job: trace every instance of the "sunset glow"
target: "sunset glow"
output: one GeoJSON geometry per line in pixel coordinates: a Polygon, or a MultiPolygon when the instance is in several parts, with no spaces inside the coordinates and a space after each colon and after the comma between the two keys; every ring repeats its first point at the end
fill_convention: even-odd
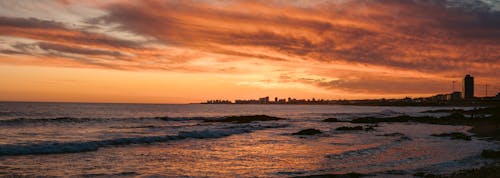
{"type": "Polygon", "coordinates": [[[75,1],[69,0],[43,1],[0,1],[0,101],[130,102],[149,103],[187,103],[204,101],[208,99],[247,99],[265,96],[280,97],[339,99],[384,98],[429,96],[452,91],[452,81],[457,81],[456,89],[460,88],[461,79],[467,73],[473,74],[476,79],[476,96],[485,96],[484,84],[488,84],[489,96],[500,92],[500,4],[489,0],[457,1],[410,1],[388,0],[286,1],[218,1],[204,0],[182,1],[75,1]]]}

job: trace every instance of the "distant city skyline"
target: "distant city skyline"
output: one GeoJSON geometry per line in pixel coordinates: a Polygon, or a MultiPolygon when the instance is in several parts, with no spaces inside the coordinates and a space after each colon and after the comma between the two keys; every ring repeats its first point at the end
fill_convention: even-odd
{"type": "Polygon", "coordinates": [[[474,94],[474,77],[470,74],[466,74],[462,81],[462,91],[456,91],[454,87],[455,81],[453,81],[453,87],[450,93],[441,94],[437,94],[427,97],[419,97],[413,98],[408,96],[403,98],[385,98],[353,100],[341,99],[329,99],[317,98],[297,99],[293,97],[283,98],[274,97],[274,100],[270,100],[270,96],[263,97],[256,99],[236,99],[233,101],[225,99],[217,99],[209,100],[200,103],[205,104],[353,104],[370,103],[374,102],[377,103],[388,102],[404,104],[416,104],[420,103],[433,104],[457,104],[471,101],[492,100],[500,100],[500,92],[496,93],[496,95],[486,95],[482,97],[476,97],[474,94]]]}
{"type": "Polygon", "coordinates": [[[421,97],[433,96],[438,93],[450,93],[454,90],[461,91],[463,74],[471,74],[475,79],[474,96],[485,96],[487,83],[489,96],[495,95],[500,89],[500,3],[481,0],[461,1],[421,0],[395,0],[285,1],[278,0],[262,1],[239,0],[229,1],[196,0],[192,1],[163,0],[153,1],[133,1],[13,0],[0,2],[0,101],[120,102],[127,103],[191,103],[217,98],[232,100],[258,98],[264,96],[337,99],[363,99],[421,97]]]}

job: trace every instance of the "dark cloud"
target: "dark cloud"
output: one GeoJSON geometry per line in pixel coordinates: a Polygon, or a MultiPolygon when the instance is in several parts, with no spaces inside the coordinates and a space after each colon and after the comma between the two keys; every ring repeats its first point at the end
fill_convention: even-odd
{"type": "MultiPolygon", "coordinates": [[[[498,74],[495,70],[499,68],[500,56],[500,15],[487,9],[468,11],[460,6],[451,6],[446,1],[418,0],[412,1],[380,0],[376,1],[357,0],[344,3],[327,3],[317,7],[298,7],[276,2],[269,5],[256,1],[257,10],[268,11],[284,9],[291,12],[286,14],[270,12],[266,15],[244,11],[239,11],[205,3],[196,4],[176,1],[148,1],[144,3],[118,3],[107,6],[108,15],[90,20],[88,22],[106,24],[119,24],[118,30],[126,30],[140,35],[153,37],[166,44],[205,50],[205,51],[240,56],[252,56],[273,59],[273,56],[253,55],[239,51],[222,50],[208,44],[213,44],[233,46],[252,46],[270,49],[290,56],[327,62],[340,61],[428,72],[450,73],[472,71],[493,76],[498,74]],[[352,22],[354,25],[334,23],[338,20],[352,22]],[[492,70],[472,69],[472,66],[482,66],[492,70]],[[349,9],[357,5],[364,5],[357,9],[349,9]]],[[[240,7],[237,1],[227,7],[244,9],[245,4],[240,7]]]]}
{"type": "Polygon", "coordinates": [[[496,0],[489,1],[489,3],[488,3],[483,0],[466,0],[468,1],[460,0],[448,0],[443,3],[446,7],[451,8],[459,9],[463,11],[471,12],[490,13],[494,13],[500,11],[500,9],[495,9],[495,5],[496,5],[500,4],[500,1],[496,0]]]}
{"type": "Polygon", "coordinates": [[[67,62],[69,61],[89,67],[109,68],[110,69],[125,70],[125,68],[115,64],[107,62],[106,58],[95,59],[95,57],[106,56],[115,58],[122,56],[122,54],[114,52],[100,50],[86,49],[80,47],[64,46],[66,45],[38,42],[40,43],[17,43],[10,45],[14,50],[7,49],[3,50],[0,50],[0,53],[10,55],[26,55],[35,57],[48,58],[56,58],[60,60],[59,62],[67,62]]]}
{"type": "Polygon", "coordinates": [[[119,52],[115,51],[98,50],[72,46],[63,45],[50,43],[38,43],[37,45],[40,49],[45,50],[50,50],[62,52],[66,53],[70,53],[84,55],[103,55],[117,57],[125,56],[119,52]]]}
{"type": "Polygon", "coordinates": [[[0,51],[1,53],[8,54],[16,54],[33,55],[38,53],[57,54],[53,52],[62,53],[75,54],[79,55],[88,56],[101,56],[122,57],[126,56],[120,53],[121,52],[93,49],[86,48],[79,46],[71,46],[59,44],[51,43],[39,42],[37,43],[17,43],[10,45],[14,50],[5,49],[0,51]]]}
{"type": "Polygon", "coordinates": [[[64,24],[58,22],[45,20],[41,20],[36,18],[26,18],[8,17],[4,17],[0,16],[0,26],[3,27],[7,27],[26,28],[47,29],[65,29],[65,28],[64,24]]]}
{"type": "Polygon", "coordinates": [[[2,54],[15,55],[20,54],[24,54],[24,53],[19,51],[7,49],[1,49],[0,52],[2,54]]]}
{"type": "Polygon", "coordinates": [[[389,93],[394,94],[409,94],[426,93],[449,92],[449,85],[448,81],[438,80],[426,78],[421,78],[403,77],[383,75],[356,77],[345,77],[341,79],[332,80],[323,78],[318,79],[304,78],[295,78],[283,75],[279,77],[281,82],[297,82],[317,86],[322,88],[342,90],[355,93],[385,94],[389,93]]]}
{"type": "Polygon", "coordinates": [[[442,81],[437,81],[429,79],[419,79],[415,80],[414,78],[399,79],[389,78],[360,78],[362,79],[350,80],[337,80],[321,82],[313,83],[316,85],[322,87],[339,89],[354,92],[381,94],[389,93],[396,94],[428,93],[449,92],[449,86],[448,82],[442,81]]]}
{"type": "Polygon", "coordinates": [[[104,35],[82,31],[65,27],[62,23],[51,21],[41,20],[33,18],[0,17],[0,35],[26,38],[50,42],[67,43],[81,45],[90,45],[102,47],[113,48],[143,49],[141,44],[133,41],[120,39],[104,35]]]}

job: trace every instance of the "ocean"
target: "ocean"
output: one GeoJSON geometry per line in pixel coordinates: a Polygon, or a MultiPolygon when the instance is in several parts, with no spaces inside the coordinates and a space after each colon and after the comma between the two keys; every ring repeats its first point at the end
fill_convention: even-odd
{"type": "MultiPolygon", "coordinates": [[[[438,173],[447,173],[462,169],[479,167],[489,161],[479,157],[483,149],[498,148],[498,143],[483,140],[473,137],[471,141],[455,140],[444,137],[435,137],[430,135],[451,132],[466,132],[471,127],[465,126],[436,125],[417,123],[378,123],[373,131],[340,131],[335,129],[342,126],[360,126],[367,127],[367,124],[355,124],[347,122],[322,122],[327,118],[335,118],[347,121],[354,118],[372,116],[381,117],[403,115],[421,116],[426,115],[443,116],[447,113],[426,113],[422,111],[441,109],[451,109],[451,107],[409,107],[322,105],[245,105],[163,104],[114,104],[2,102],[0,106],[0,176],[72,176],[179,177],[286,177],[334,173],[338,174],[353,172],[369,174],[382,177],[400,176],[406,177],[417,172],[438,173]],[[246,115],[265,115],[286,118],[282,120],[270,121],[258,121],[247,123],[207,122],[205,120],[215,120],[230,116],[244,116],[246,115]],[[301,136],[292,134],[310,128],[321,130],[321,134],[310,136],[301,136]]],[[[463,106],[459,109],[471,109],[463,106]]]]}

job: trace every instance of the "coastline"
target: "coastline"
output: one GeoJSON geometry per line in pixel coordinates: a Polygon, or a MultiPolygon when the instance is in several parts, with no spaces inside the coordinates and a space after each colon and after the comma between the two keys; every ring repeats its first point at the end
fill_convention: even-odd
{"type": "MultiPolygon", "coordinates": [[[[197,105],[183,107],[203,107],[200,111],[204,113],[208,109],[221,108],[226,114],[219,117],[196,117],[192,118],[178,117],[166,117],[170,114],[161,114],[167,107],[174,107],[174,110],[179,110],[178,106],[164,106],[157,108],[159,117],[139,117],[133,115],[101,120],[99,112],[109,113],[110,109],[98,110],[91,110],[92,114],[88,113],[81,115],[91,118],[81,118],[77,115],[65,118],[54,117],[38,119],[13,119],[2,124],[9,127],[16,125],[29,128],[33,125],[61,127],[59,126],[98,126],[105,125],[104,132],[111,130],[120,131],[124,130],[149,131],[148,135],[163,132],[172,123],[176,124],[174,128],[180,128],[177,124],[184,123],[198,127],[194,129],[178,130],[172,132],[176,137],[123,136],[104,139],[100,136],[97,141],[82,141],[78,140],[62,145],[57,142],[53,144],[33,144],[26,146],[15,146],[24,149],[53,149],[50,153],[40,152],[32,157],[46,158],[53,157],[44,155],[62,153],[56,157],[78,157],[90,154],[109,155],[105,152],[116,150],[124,151],[130,148],[143,148],[143,150],[164,150],[164,146],[158,146],[172,142],[181,142],[188,145],[218,145],[227,141],[234,142],[241,139],[245,143],[250,136],[264,136],[265,140],[271,140],[275,137],[281,137],[297,146],[309,146],[319,140],[327,140],[334,137],[344,136],[354,141],[371,137],[383,140],[383,145],[376,142],[368,147],[362,147],[349,151],[349,146],[338,144],[339,148],[345,146],[346,150],[336,153],[315,148],[316,153],[325,151],[324,159],[329,160],[331,164],[350,159],[366,160],[371,155],[383,155],[380,151],[399,147],[398,144],[407,144],[418,143],[423,146],[431,142],[422,142],[420,138],[441,142],[441,146],[454,147],[450,149],[442,149],[443,153],[458,154],[463,147],[456,147],[454,143],[458,145],[476,147],[476,141],[487,143],[490,147],[480,147],[467,156],[474,156],[473,162],[481,160],[481,164],[460,163],[460,167],[449,170],[448,166],[436,165],[441,167],[435,172],[425,167],[421,169],[404,167],[378,170],[350,169],[336,170],[336,165],[326,166],[333,169],[327,171],[309,172],[276,173],[267,175],[318,177],[325,177],[400,176],[398,175],[428,177],[435,176],[448,177],[454,175],[461,175],[468,171],[476,174],[494,171],[499,167],[480,157],[481,151],[489,149],[497,149],[499,145],[493,142],[499,140],[496,127],[491,127],[498,119],[498,107],[465,108],[417,107],[413,109],[394,107],[391,112],[385,107],[320,107],[304,105],[291,107],[285,106],[261,106],[257,107],[212,106],[197,105]],[[314,112],[319,113],[323,116],[316,118],[310,114],[304,119],[290,115],[291,109],[296,109],[298,113],[302,113],[304,108],[324,108],[314,112]],[[342,114],[322,115],[326,113],[342,113],[350,109],[356,109],[353,116],[346,117],[342,114]],[[77,150],[70,154],[64,154],[66,147],[76,147],[83,148],[92,148],[88,150],[77,150]],[[273,113],[259,113],[259,109],[273,109],[273,113]],[[243,108],[250,109],[254,112],[234,112],[243,108]],[[409,128],[419,132],[415,135],[406,132],[409,128]],[[454,132],[466,133],[464,139],[460,139],[462,135],[453,135],[454,132]],[[297,121],[302,124],[289,125],[285,124],[297,121]],[[444,128],[430,133],[431,128],[444,128]],[[275,112],[275,108],[282,108],[282,112],[275,112]],[[467,141],[471,135],[474,139],[467,141]],[[484,168],[477,168],[483,164],[484,168]],[[338,120],[329,117],[338,117],[338,120]],[[310,121],[306,118],[315,118],[310,121]],[[470,118],[472,114],[474,119],[470,118]]],[[[111,110],[118,111],[152,109],[150,105],[144,107],[115,105],[111,110]],[[133,110],[129,107],[139,107],[133,110]]],[[[28,151],[16,156],[5,156],[9,159],[28,157],[28,151]]],[[[81,109],[71,110],[75,105],[67,105],[60,108],[69,108],[66,113],[74,113],[81,109]]],[[[436,145],[419,148],[426,149],[441,149],[436,145]]],[[[438,163],[450,163],[437,161],[427,164],[432,165],[438,163]]],[[[132,170],[139,175],[145,173],[138,170],[132,170]]],[[[358,143],[348,141],[346,142],[355,145],[358,143]]],[[[96,107],[82,105],[82,107],[96,107]]],[[[463,159],[459,155],[456,159],[463,159]]],[[[294,168],[301,167],[295,164],[294,168]]],[[[174,150],[175,146],[168,148],[174,150]]],[[[442,159],[448,161],[455,159],[442,159]]],[[[291,156],[291,161],[296,158],[291,156]]],[[[407,159],[412,161],[412,156],[407,159]]],[[[261,144],[267,145],[267,141],[261,144]]],[[[394,159],[396,163],[400,159],[394,159]]],[[[118,172],[107,172],[113,174],[118,172]]]]}
{"type": "MultiPolygon", "coordinates": [[[[426,111],[429,112],[445,112],[450,113],[450,116],[437,119],[430,120],[426,117],[420,117],[402,116],[406,119],[401,120],[401,118],[377,118],[373,117],[367,118],[359,118],[358,122],[354,119],[353,121],[346,121],[352,123],[369,123],[372,124],[396,122],[412,122],[445,125],[463,125],[473,127],[467,131],[472,133],[472,136],[492,142],[500,142],[500,108],[499,104],[494,106],[483,106],[483,108],[468,111],[460,110],[442,110],[426,111]],[[474,118],[474,115],[483,117],[478,117],[474,118]],[[469,118],[468,118],[463,115],[469,115],[469,118]]],[[[447,174],[432,174],[420,172],[415,173],[414,176],[428,178],[473,178],[477,177],[492,178],[497,177],[500,173],[500,150],[483,150],[482,157],[484,158],[493,160],[493,163],[488,164],[478,168],[461,170],[447,174]],[[493,156],[489,156],[484,153],[490,151],[493,156]]],[[[368,175],[356,173],[349,173],[345,174],[328,174],[304,176],[299,176],[302,177],[315,178],[320,177],[353,178],[364,177],[373,175],[368,175]]],[[[325,122],[343,122],[331,118],[324,121],[325,122]]],[[[455,138],[451,137],[451,139],[459,139],[455,138]]]]}

